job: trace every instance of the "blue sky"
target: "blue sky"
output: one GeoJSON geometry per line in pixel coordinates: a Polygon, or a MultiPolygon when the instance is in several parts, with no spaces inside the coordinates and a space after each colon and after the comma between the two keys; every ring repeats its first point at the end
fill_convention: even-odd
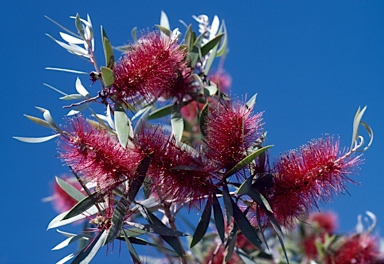
{"type": "MultiPolygon", "coordinates": [[[[306,143],[327,133],[340,136],[342,146],[349,147],[352,133],[352,120],[358,106],[368,106],[364,119],[375,131],[374,145],[364,155],[365,161],[358,174],[351,177],[360,185],[347,184],[349,194],[337,196],[332,203],[325,205],[325,209],[335,210],[339,215],[341,230],[348,231],[354,228],[357,215],[369,210],[377,215],[379,226],[377,231],[383,235],[384,217],[383,198],[384,154],[384,1],[246,1],[242,3],[218,1],[190,1],[180,3],[176,1],[117,1],[113,4],[97,0],[88,4],[77,1],[17,1],[1,1],[2,15],[0,21],[2,35],[1,48],[3,93],[0,106],[3,114],[1,127],[2,143],[1,152],[2,172],[0,197],[2,201],[2,233],[0,243],[0,263],[53,263],[70,252],[66,251],[52,252],[51,248],[61,241],[62,237],[53,230],[46,231],[47,224],[56,215],[49,204],[40,202],[42,198],[50,195],[50,183],[55,175],[66,173],[66,169],[55,156],[57,152],[55,142],[33,145],[17,142],[11,136],[46,136],[51,132],[24,119],[23,114],[40,115],[34,106],[39,106],[50,109],[57,122],[61,122],[65,113],[60,107],[59,94],[42,85],[48,83],[68,92],[73,92],[76,75],[43,70],[47,66],[80,69],[88,72],[92,68],[84,61],[68,53],[43,34],[48,33],[58,38],[59,28],[43,17],[48,15],[69,28],[73,28],[73,21],[68,17],[78,13],[83,17],[90,13],[96,32],[96,50],[99,60],[104,61],[98,29],[102,24],[114,46],[129,43],[131,29],[135,26],[142,30],[152,29],[154,24],[159,23],[161,9],[167,13],[172,27],[183,27],[178,20],[193,22],[192,15],[206,14],[212,17],[216,15],[225,20],[229,36],[229,51],[224,68],[233,77],[232,92],[240,97],[244,94],[252,95],[258,93],[256,111],[264,111],[264,127],[268,132],[268,143],[275,145],[270,153],[272,159],[281,153],[306,143]]],[[[102,250],[94,263],[125,263],[124,258],[118,258],[118,245],[116,245],[114,255],[106,257],[102,250]]],[[[122,251],[127,251],[123,244],[122,251]]]]}

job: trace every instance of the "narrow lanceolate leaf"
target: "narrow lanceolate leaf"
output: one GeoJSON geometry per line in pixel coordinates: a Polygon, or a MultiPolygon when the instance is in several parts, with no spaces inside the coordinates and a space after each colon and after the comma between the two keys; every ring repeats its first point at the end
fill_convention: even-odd
{"type": "Polygon", "coordinates": [[[65,220],[73,217],[83,213],[97,203],[103,195],[102,193],[96,192],[86,197],[77,203],[63,218],[63,220],[65,220]]]}
{"type": "Polygon", "coordinates": [[[107,68],[112,69],[113,69],[114,61],[114,57],[112,45],[111,45],[104,29],[102,27],[102,38],[104,51],[105,59],[105,64],[107,68]]]}
{"type": "Polygon", "coordinates": [[[187,234],[181,232],[167,227],[157,225],[147,224],[132,223],[128,222],[128,225],[133,226],[138,230],[142,231],[144,233],[154,233],[159,235],[168,236],[187,236],[187,234]]]}
{"type": "Polygon", "coordinates": [[[201,133],[205,136],[206,129],[207,123],[207,118],[209,111],[209,103],[207,102],[202,109],[200,113],[199,120],[199,124],[201,133]]]}
{"type": "Polygon", "coordinates": [[[223,214],[221,208],[220,204],[215,194],[213,196],[213,203],[212,203],[214,215],[215,225],[220,238],[222,242],[223,244],[224,242],[224,236],[225,230],[223,214]]]}
{"type": "Polygon", "coordinates": [[[131,122],[120,103],[115,103],[114,108],[114,118],[115,126],[118,137],[118,139],[123,148],[126,148],[129,138],[129,137],[133,138],[133,131],[131,122]]]}
{"type": "Polygon", "coordinates": [[[106,238],[104,244],[108,244],[108,243],[113,241],[120,233],[120,232],[123,228],[124,220],[128,209],[130,204],[130,203],[124,196],[122,197],[121,197],[115,208],[112,218],[112,224],[109,230],[106,238]]]}
{"type": "Polygon", "coordinates": [[[114,76],[113,71],[109,68],[105,67],[101,67],[101,71],[103,80],[106,87],[109,87],[113,85],[114,81],[114,76]]]}
{"type": "Polygon", "coordinates": [[[217,52],[219,44],[218,42],[211,50],[211,52],[208,60],[205,66],[204,70],[204,74],[207,75],[208,75],[211,67],[216,57],[217,52]]]}
{"type": "Polygon", "coordinates": [[[62,179],[58,177],[55,177],[57,183],[60,187],[62,189],[70,196],[78,202],[85,198],[85,195],[78,190],[78,189],[74,187],[70,184],[62,179]]]}
{"type": "Polygon", "coordinates": [[[44,118],[54,130],[60,132],[61,130],[56,124],[53,119],[49,111],[50,110],[46,110],[43,112],[43,116],[44,118]]]}
{"type": "Polygon", "coordinates": [[[226,55],[228,42],[228,38],[225,23],[223,19],[219,32],[224,34],[222,41],[222,43],[216,55],[217,57],[221,56],[226,55]]]}
{"type": "Polygon", "coordinates": [[[75,216],[66,220],[63,220],[63,219],[67,213],[68,214],[69,211],[63,213],[55,217],[49,224],[47,228],[47,230],[54,228],[55,228],[69,224],[85,218],[88,216],[90,216],[95,214],[99,211],[98,210],[96,206],[92,206],[92,207],[82,214],[75,216]]]}
{"type": "Polygon", "coordinates": [[[83,239],[88,240],[88,238],[83,235],[77,235],[70,237],[66,239],[57,245],[53,248],[51,249],[54,250],[59,250],[64,248],[80,239],[83,239]]]}
{"type": "Polygon", "coordinates": [[[227,220],[227,226],[229,226],[231,222],[233,216],[232,199],[229,193],[228,186],[225,184],[223,187],[223,198],[225,209],[227,220]]]}
{"type": "Polygon", "coordinates": [[[123,230],[124,237],[125,243],[126,241],[127,246],[132,258],[133,262],[133,263],[137,264],[135,263],[141,263],[141,261],[136,251],[132,245],[127,234],[125,230],[123,230]]]}
{"type": "Polygon", "coordinates": [[[194,246],[203,238],[206,232],[210,221],[211,213],[211,207],[212,205],[210,201],[207,201],[207,203],[202,214],[200,219],[193,236],[190,247],[192,248],[194,246]]]}
{"type": "Polygon", "coordinates": [[[231,258],[236,244],[238,229],[239,229],[237,224],[235,222],[231,231],[229,234],[226,245],[225,246],[226,252],[225,261],[228,262],[231,258]]]}
{"type": "MultiPolygon", "coordinates": [[[[140,211],[144,218],[146,218],[149,223],[153,225],[156,225],[162,227],[166,227],[166,225],[159,219],[153,214],[144,207],[142,207],[141,206],[140,211]]],[[[183,255],[183,250],[180,245],[177,238],[173,236],[168,236],[160,235],[164,241],[166,241],[175,251],[178,255],[178,256],[182,257],[183,255]]]]}
{"type": "Polygon", "coordinates": [[[84,248],[76,257],[71,263],[74,264],[87,264],[91,262],[91,261],[95,256],[98,251],[103,245],[104,240],[106,236],[106,231],[102,231],[104,232],[99,233],[95,238],[91,240],[91,243],[84,248]]]}
{"type": "Polygon", "coordinates": [[[128,201],[133,202],[143,183],[145,179],[150,163],[150,157],[146,156],[141,162],[138,166],[134,179],[130,182],[130,189],[128,193],[128,201]]]}
{"type": "Polygon", "coordinates": [[[247,109],[252,109],[254,106],[256,102],[256,100],[257,94],[253,95],[247,102],[246,105],[247,109]]]}
{"type": "Polygon", "coordinates": [[[252,178],[253,177],[249,177],[246,181],[243,182],[237,190],[237,194],[239,195],[243,195],[248,193],[249,189],[251,188],[252,178]]]}
{"type": "Polygon", "coordinates": [[[208,54],[220,41],[224,34],[223,33],[216,36],[208,42],[203,46],[201,48],[201,56],[204,56],[208,54]]]}
{"type": "Polygon", "coordinates": [[[262,147],[246,157],[235,165],[233,168],[226,173],[226,177],[228,177],[236,173],[242,169],[254,160],[255,158],[268,149],[274,145],[270,145],[268,146],[262,147]]]}
{"type": "Polygon", "coordinates": [[[176,141],[179,142],[181,141],[184,128],[184,121],[181,114],[180,110],[179,105],[175,104],[172,109],[171,114],[171,120],[172,132],[175,137],[176,141]]]}
{"type": "Polygon", "coordinates": [[[358,134],[358,129],[362,118],[367,107],[365,106],[361,111],[359,107],[355,115],[353,123],[353,133],[352,138],[351,149],[352,149],[359,135],[358,134]]]}
{"type": "MultiPolygon", "coordinates": [[[[148,117],[148,120],[151,120],[163,117],[171,114],[172,110],[172,108],[175,106],[173,105],[169,105],[162,107],[150,113],[148,117]]],[[[185,101],[181,104],[181,107],[183,107],[188,104],[192,102],[194,100],[192,99],[185,101]]]]}
{"type": "Polygon", "coordinates": [[[132,38],[135,43],[137,42],[137,27],[134,27],[131,32],[131,34],[132,38]]]}
{"type": "Polygon", "coordinates": [[[47,67],[44,69],[49,70],[59,71],[71,73],[80,74],[88,75],[89,73],[77,70],[69,69],[60,68],[52,67],[47,67]]]}
{"type": "Polygon", "coordinates": [[[258,236],[255,229],[252,226],[244,214],[239,208],[233,200],[231,200],[233,209],[233,216],[235,220],[236,223],[246,238],[253,244],[257,247],[260,248],[262,242],[258,236]]]}
{"type": "Polygon", "coordinates": [[[162,34],[166,35],[167,37],[171,37],[172,31],[160,25],[156,25],[156,27],[160,30],[162,34]]]}
{"type": "Polygon", "coordinates": [[[163,27],[169,30],[170,30],[170,24],[167,16],[165,12],[163,11],[161,11],[160,24],[163,27]]]}
{"type": "Polygon", "coordinates": [[[42,126],[49,128],[51,128],[51,127],[48,122],[42,119],[32,116],[24,114],[24,116],[33,122],[42,126]]]}
{"type": "Polygon", "coordinates": [[[174,256],[178,256],[178,254],[174,251],[168,248],[160,246],[157,244],[151,243],[143,239],[136,237],[129,237],[129,239],[132,244],[145,245],[151,246],[163,251],[170,253],[174,256]]]}
{"type": "Polygon", "coordinates": [[[54,134],[54,135],[43,137],[32,137],[34,138],[26,137],[13,137],[13,138],[23,142],[30,143],[42,143],[50,140],[60,135],[61,134],[54,134]]]}

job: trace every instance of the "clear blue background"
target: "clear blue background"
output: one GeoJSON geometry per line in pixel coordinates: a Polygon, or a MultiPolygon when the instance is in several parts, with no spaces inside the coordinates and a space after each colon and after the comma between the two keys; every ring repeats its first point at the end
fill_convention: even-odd
{"type": "MultiPolygon", "coordinates": [[[[98,25],[103,25],[113,45],[129,44],[131,29],[136,26],[140,29],[152,29],[154,24],[159,23],[160,11],[165,10],[173,27],[183,28],[178,19],[193,23],[192,15],[206,14],[212,17],[216,14],[226,22],[229,35],[229,52],[225,64],[225,70],[233,76],[232,90],[237,95],[258,93],[257,111],[264,111],[265,128],[268,132],[268,143],[276,145],[271,151],[271,158],[325,134],[340,135],[342,145],[348,147],[350,143],[353,116],[358,106],[369,105],[364,119],[375,131],[375,142],[367,153],[358,175],[351,177],[360,185],[347,185],[350,195],[341,195],[325,207],[338,212],[341,231],[351,231],[355,225],[357,215],[369,210],[377,215],[379,223],[377,231],[383,233],[380,227],[384,225],[383,197],[384,157],[384,1],[266,1],[174,1],[91,1],[0,1],[1,51],[1,144],[1,210],[0,263],[53,263],[71,252],[67,250],[55,252],[49,250],[64,238],[53,230],[46,231],[47,224],[56,215],[49,204],[40,202],[42,198],[50,195],[50,184],[55,176],[68,171],[56,157],[56,142],[34,145],[17,142],[12,136],[38,136],[49,135],[51,131],[38,126],[24,118],[23,114],[40,115],[34,106],[49,108],[56,120],[61,123],[65,112],[59,107],[64,104],[58,100],[59,94],[43,86],[43,82],[51,84],[69,93],[73,92],[76,75],[43,70],[47,66],[79,69],[86,71],[92,70],[91,65],[67,52],[44,35],[48,33],[58,38],[59,28],[43,17],[47,15],[74,30],[73,20],[68,17],[77,13],[83,17],[90,13],[96,32],[96,49],[100,64],[103,60],[98,25]]],[[[119,245],[115,244],[115,252],[107,257],[102,249],[94,263],[129,263],[126,252],[119,257],[119,245]]],[[[88,88],[87,78],[82,78],[84,85],[88,88]]],[[[123,244],[122,252],[128,251],[123,244]]]]}

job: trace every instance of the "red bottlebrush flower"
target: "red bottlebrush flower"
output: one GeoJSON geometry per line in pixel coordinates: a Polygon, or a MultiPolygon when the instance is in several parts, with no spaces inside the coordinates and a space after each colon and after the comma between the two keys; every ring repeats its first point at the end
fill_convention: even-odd
{"type": "Polygon", "coordinates": [[[337,215],[331,212],[319,212],[315,213],[311,213],[308,218],[308,221],[310,225],[321,233],[326,233],[331,234],[335,232],[337,228],[337,215]]]}
{"type": "Polygon", "coordinates": [[[303,146],[298,150],[292,151],[282,156],[275,165],[274,172],[274,179],[275,183],[270,199],[270,203],[277,219],[282,223],[291,225],[294,219],[303,213],[307,213],[312,206],[317,206],[318,201],[326,201],[330,199],[332,194],[341,192],[345,189],[344,184],[347,181],[351,181],[348,177],[353,171],[353,170],[361,161],[359,156],[352,157],[352,152],[340,157],[339,153],[339,141],[329,137],[314,140],[303,146]]]}
{"type": "MultiPolygon", "coordinates": [[[[69,195],[58,185],[56,181],[54,181],[52,190],[53,188],[53,193],[52,197],[50,197],[54,207],[57,212],[61,213],[65,212],[69,210],[75,205],[77,204],[77,200],[76,200],[69,195]]],[[[60,177],[67,182],[80,191],[84,193],[84,191],[81,191],[82,188],[80,184],[76,179],[77,178],[64,176],[60,177]]]]}
{"type": "Polygon", "coordinates": [[[163,200],[182,201],[190,201],[191,205],[200,204],[204,197],[214,193],[215,187],[211,182],[212,177],[209,169],[209,164],[205,164],[199,154],[194,150],[183,146],[175,142],[174,138],[169,136],[160,127],[147,127],[141,133],[137,135],[137,148],[144,155],[150,156],[150,165],[147,174],[151,179],[152,189],[153,193],[163,200]]]}
{"type": "Polygon", "coordinates": [[[218,104],[215,109],[210,108],[206,124],[206,142],[208,147],[207,156],[209,159],[218,164],[219,167],[227,171],[229,170],[249,154],[248,150],[260,136],[262,112],[252,116],[252,108],[247,108],[246,106],[236,105],[232,105],[229,103],[224,103],[224,105],[218,104]]]}
{"type": "Polygon", "coordinates": [[[184,96],[194,90],[194,86],[191,83],[191,71],[186,60],[187,52],[185,48],[174,41],[167,37],[163,37],[156,33],[150,33],[143,37],[126,52],[120,60],[114,67],[114,84],[110,92],[110,96],[115,100],[121,102],[125,102],[137,98],[143,99],[149,101],[162,97],[166,99],[175,97],[181,101],[184,96]]]}
{"type": "Polygon", "coordinates": [[[339,264],[348,264],[352,263],[361,264],[374,264],[381,263],[377,240],[373,237],[366,233],[355,235],[346,238],[339,248],[330,256],[328,256],[327,263],[330,264],[336,263],[339,264]]]}
{"type": "Polygon", "coordinates": [[[79,117],[72,120],[73,131],[68,133],[68,135],[63,137],[66,144],[61,147],[61,159],[65,161],[75,172],[80,174],[88,181],[96,182],[101,188],[105,188],[121,182],[134,176],[136,169],[143,157],[131,147],[123,148],[115,136],[109,134],[103,129],[96,129],[79,117]]]}
{"type": "Polygon", "coordinates": [[[224,71],[219,71],[208,75],[207,79],[208,79],[218,86],[219,91],[227,94],[229,91],[232,83],[232,79],[231,76],[224,71]]]}

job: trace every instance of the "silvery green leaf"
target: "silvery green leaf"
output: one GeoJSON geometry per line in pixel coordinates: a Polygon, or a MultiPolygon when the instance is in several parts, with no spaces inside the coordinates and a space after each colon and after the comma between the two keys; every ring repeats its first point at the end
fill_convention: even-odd
{"type": "Polygon", "coordinates": [[[67,115],[68,116],[74,115],[77,114],[82,111],[86,109],[88,109],[91,104],[91,102],[85,102],[87,103],[83,103],[77,106],[73,107],[73,109],[68,112],[67,115]]]}
{"type": "Polygon", "coordinates": [[[68,43],[77,44],[84,44],[85,41],[82,39],[77,38],[62,32],[59,32],[60,35],[63,39],[64,40],[68,42],[68,43]]]}
{"type": "MultiPolygon", "coordinates": [[[[101,28],[103,45],[104,52],[105,58],[105,66],[110,69],[112,69],[114,64],[114,55],[112,47],[106,34],[106,33],[103,28],[101,28]]],[[[109,86],[108,84],[107,86],[109,86]]],[[[103,77],[104,79],[104,76],[103,77]]],[[[112,83],[113,85],[113,82],[112,83]]]]}
{"type": "Polygon", "coordinates": [[[79,202],[81,200],[85,198],[85,195],[72,185],[64,180],[58,177],[55,177],[57,183],[63,191],[65,191],[68,195],[74,199],[79,202]]]}
{"type": "Polygon", "coordinates": [[[70,237],[66,239],[57,245],[51,250],[58,250],[62,249],[66,247],[72,243],[78,241],[76,240],[82,239],[89,240],[87,236],[86,238],[84,235],[75,235],[77,236],[70,237]]]}
{"type": "Polygon", "coordinates": [[[80,94],[68,94],[68,95],[61,97],[58,99],[65,100],[82,100],[86,99],[85,97],[80,94]]]}
{"type": "Polygon", "coordinates": [[[51,67],[47,67],[44,69],[49,70],[59,71],[71,73],[80,74],[88,75],[88,73],[86,72],[76,70],[68,69],[59,68],[51,67]]]}
{"type": "Polygon", "coordinates": [[[79,35],[66,28],[51,18],[45,15],[44,17],[51,21],[51,22],[55,24],[62,29],[68,33],[76,37],[79,37],[79,35]]]}
{"type": "Polygon", "coordinates": [[[252,109],[254,106],[256,102],[256,100],[257,94],[253,95],[247,102],[246,105],[247,109],[252,109]]]}
{"type": "Polygon", "coordinates": [[[89,97],[89,93],[82,84],[80,79],[78,77],[76,80],[75,86],[78,93],[85,97],[89,97]]]}
{"type": "Polygon", "coordinates": [[[181,114],[179,107],[177,104],[174,104],[174,105],[171,112],[171,120],[172,132],[177,142],[181,141],[183,133],[184,127],[184,121],[181,114]]]}
{"type": "Polygon", "coordinates": [[[134,27],[131,32],[131,34],[132,38],[135,43],[137,42],[137,27],[134,27]]]}
{"type": "Polygon", "coordinates": [[[100,233],[92,240],[91,239],[91,243],[84,248],[76,257],[71,263],[74,264],[87,264],[91,262],[91,261],[99,250],[104,244],[105,238],[108,232],[104,231],[100,233]]]}
{"type": "Polygon", "coordinates": [[[134,129],[133,134],[136,135],[140,133],[144,129],[146,121],[148,120],[149,112],[151,110],[152,106],[147,106],[147,107],[140,110],[134,117],[136,117],[139,112],[142,111],[142,113],[139,120],[138,120],[134,129]]]}
{"type": "Polygon", "coordinates": [[[125,112],[123,108],[119,103],[115,103],[114,108],[114,120],[116,130],[118,137],[118,139],[123,148],[126,148],[129,138],[133,138],[133,133],[132,124],[130,120],[125,112]]]}
{"type": "Polygon", "coordinates": [[[210,55],[209,53],[209,57],[204,69],[204,74],[207,75],[208,75],[211,67],[216,57],[216,54],[218,49],[219,43],[217,43],[212,49],[210,55]]]}
{"type": "Polygon", "coordinates": [[[70,259],[74,258],[75,254],[73,253],[70,254],[62,259],[55,264],[63,264],[70,260],[70,259]]]}
{"type": "Polygon", "coordinates": [[[29,137],[13,137],[13,138],[23,142],[30,143],[42,143],[50,140],[60,135],[61,134],[54,134],[54,135],[43,137],[37,137],[33,138],[29,137]]]}
{"type": "Polygon", "coordinates": [[[170,30],[170,26],[168,18],[165,12],[163,11],[161,11],[160,26],[161,26],[169,30],[170,30]]]}
{"type": "Polygon", "coordinates": [[[65,49],[69,52],[73,54],[89,58],[88,52],[84,49],[75,45],[67,44],[63,42],[57,40],[50,35],[49,34],[45,34],[59,45],[65,49]]]}
{"type": "Polygon", "coordinates": [[[222,33],[216,36],[208,42],[201,47],[201,56],[203,57],[209,53],[216,45],[220,43],[220,41],[224,34],[222,33]]]}
{"type": "Polygon", "coordinates": [[[32,116],[24,114],[24,116],[33,122],[42,126],[49,128],[51,128],[51,127],[48,122],[42,119],[32,116]]]}
{"type": "Polygon", "coordinates": [[[42,84],[45,86],[46,86],[51,89],[65,96],[67,95],[67,94],[56,88],[48,84],[44,83],[42,84]]]}
{"type": "Polygon", "coordinates": [[[162,34],[166,35],[167,37],[171,37],[172,33],[173,32],[168,29],[160,25],[156,25],[156,27],[160,30],[162,34]]]}
{"type": "Polygon", "coordinates": [[[210,31],[210,39],[213,39],[216,35],[216,34],[218,31],[220,23],[219,19],[217,15],[215,15],[213,20],[211,24],[210,31]]]}
{"type": "Polygon", "coordinates": [[[49,224],[47,228],[47,230],[54,228],[55,228],[69,224],[85,218],[88,216],[90,216],[95,214],[99,211],[98,210],[96,206],[93,206],[90,208],[82,214],[80,214],[71,218],[65,220],[61,220],[70,212],[68,211],[62,213],[55,217],[49,224]]]}
{"type": "Polygon", "coordinates": [[[223,31],[224,35],[222,41],[221,41],[222,43],[216,55],[217,57],[225,55],[226,53],[228,42],[226,27],[223,19],[220,29],[220,31],[218,32],[222,33],[223,31]]]}
{"type": "Polygon", "coordinates": [[[101,71],[104,83],[108,87],[112,86],[114,82],[114,76],[113,71],[109,68],[105,67],[101,67],[101,71]]]}

